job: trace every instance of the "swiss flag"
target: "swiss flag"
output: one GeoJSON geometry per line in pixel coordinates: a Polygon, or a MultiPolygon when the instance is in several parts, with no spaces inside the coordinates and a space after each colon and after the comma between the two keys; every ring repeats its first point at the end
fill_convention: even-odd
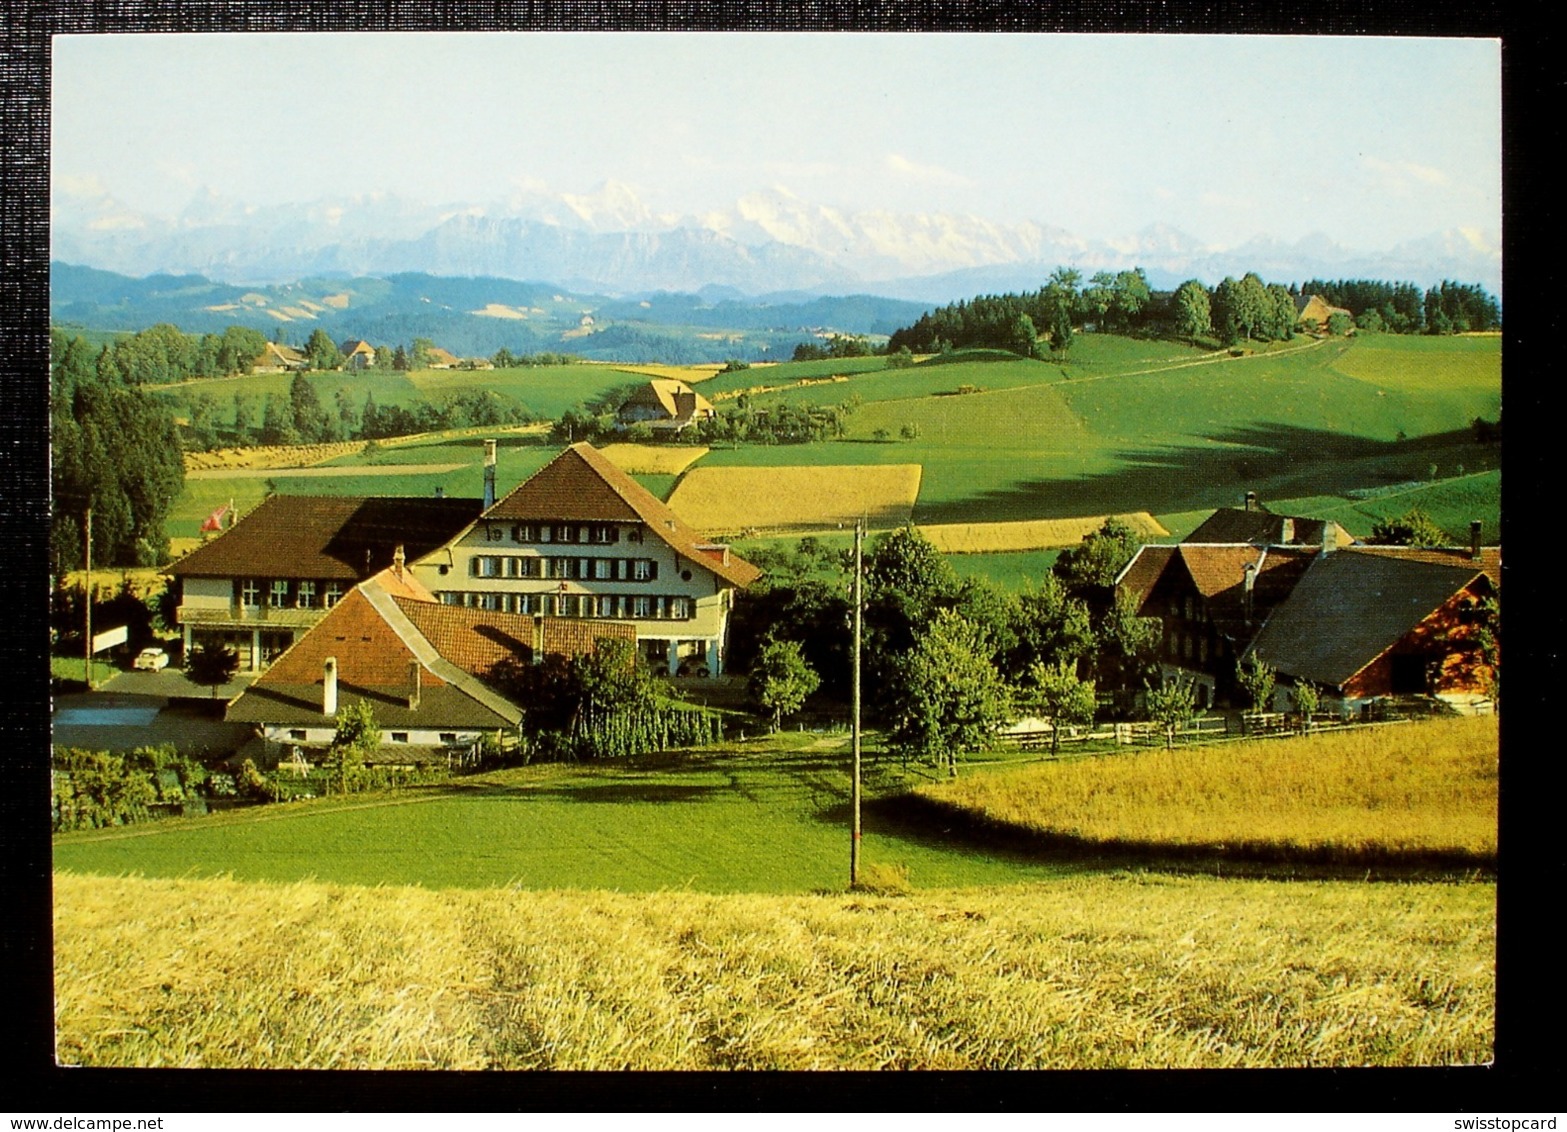
{"type": "Polygon", "coordinates": [[[229,509],[229,504],[223,504],[204,520],[199,528],[201,532],[222,530],[222,518],[229,509]]]}

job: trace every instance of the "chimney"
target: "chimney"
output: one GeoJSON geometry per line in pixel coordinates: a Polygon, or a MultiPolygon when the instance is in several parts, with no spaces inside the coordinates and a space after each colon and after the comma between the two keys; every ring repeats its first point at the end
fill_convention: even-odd
{"type": "Polygon", "coordinates": [[[532,649],[532,659],[534,664],[541,664],[544,659],[544,617],[540,614],[535,614],[533,618],[532,649]]]}
{"type": "Polygon", "coordinates": [[[1247,491],[1245,497],[1245,510],[1249,512],[1256,510],[1256,493],[1253,491],[1247,491]]]}
{"type": "Polygon", "coordinates": [[[422,667],[418,660],[411,660],[409,664],[410,674],[410,686],[407,701],[408,710],[415,710],[420,706],[422,687],[422,667]]]}
{"type": "Polygon", "coordinates": [[[1324,520],[1323,524],[1320,549],[1320,555],[1325,556],[1337,548],[1335,533],[1337,526],[1332,520],[1324,520]]]}
{"type": "Polygon", "coordinates": [[[497,440],[487,438],[484,442],[485,449],[484,470],[484,488],[483,505],[485,510],[489,510],[496,503],[496,452],[497,440]]]}
{"type": "Polygon", "coordinates": [[[1470,524],[1470,557],[1472,561],[1480,561],[1482,557],[1481,548],[1481,535],[1482,523],[1478,520],[1472,520],[1470,524]]]}
{"type": "Polygon", "coordinates": [[[1288,545],[1294,543],[1295,539],[1295,520],[1291,517],[1284,517],[1281,522],[1281,544],[1288,545]]]}
{"type": "Polygon", "coordinates": [[[436,486],[434,489],[434,498],[439,499],[444,499],[444,486],[436,486]]]}
{"type": "Polygon", "coordinates": [[[329,657],[324,660],[323,673],[322,714],[328,717],[335,717],[338,709],[338,660],[334,657],[329,657]]]}
{"type": "Polygon", "coordinates": [[[1243,570],[1243,591],[1244,613],[1245,620],[1250,623],[1253,616],[1253,599],[1255,583],[1258,570],[1256,563],[1248,561],[1243,570]]]}
{"type": "Polygon", "coordinates": [[[402,581],[406,559],[405,548],[403,544],[398,544],[394,550],[392,565],[394,576],[402,581]]]}

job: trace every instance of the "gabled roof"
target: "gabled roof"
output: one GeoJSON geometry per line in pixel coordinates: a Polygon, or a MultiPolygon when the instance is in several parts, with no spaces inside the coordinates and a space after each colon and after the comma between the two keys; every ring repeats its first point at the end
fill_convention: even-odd
{"type": "Polygon", "coordinates": [[[304,364],[306,360],[304,354],[284,344],[267,342],[258,356],[252,360],[252,366],[276,365],[292,366],[304,364]]]}
{"type": "Polygon", "coordinates": [[[428,359],[432,365],[443,365],[454,366],[459,364],[460,358],[443,348],[431,346],[427,350],[428,359]]]}
{"type": "Polygon", "coordinates": [[[1335,687],[1341,687],[1452,598],[1485,574],[1479,567],[1449,565],[1353,550],[1333,553],[1316,558],[1285,601],[1274,610],[1248,651],[1288,675],[1335,687]]]}
{"type": "Polygon", "coordinates": [[[509,521],[631,522],[644,524],[651,532],[685,558],[705,568],[735,586],[747,586],[761,575],[760,569],[708,541],[678,518],[674,512],[590,445],[584,442],[572,445],[495,504],[481,516],[484,520],[509,521]]]}
{"type": "Polygon", "coordinates": [[[670,417],[679,418],[697,412],[712,412],[712,403],[685,383],[672,379],[654,378],[638,388],[621,407],[642,406],[658,408],[670,417]],[[683,412],[677,399],[681,394],[689,399],[689,411],[683,412]]]}
{"type": "Polygon", "coordinates": [[[389,565],[397,545],[403,545],[409,561],[443,545],[476,518],[483,506],[478,499],[415,497],[273,496],[268,498],[228,529],[183,557],[168,569],[173,576],[228,577],[273,577],[357,581],[389,565]]]}
{"type": "Polygon", "coordinates": [[[1220,508],[1182,541],[1189,543],[1250,543],[1256,545],[1279,545],[1294,544],[1321,547],[1325,528],[1332,534],[1332,546],[1345,547],[1353,543],[1353,537],[1335,521],[1274,514],[1259,506],[1255,509],[1237,508],[1220,508]]]}
{"type": "Polygon", "coordinates": [[[1166,545],[1144,544],[1134,555],[1132,559],[1115,580],[1115,584],[1118,589],[1130,595],[1140,609],[1176,552],[1178,547],[1166,545]]]}
{"type": "Polygon", "coordinates": [[[593,651],[598,638],[614,638],[636,643],[635,626],[625,622],[532,617],[429,602],[393,596],[396,605],[440,655],[468,673],[483,677],[499,662],[513,658],[531,659],[537,647],[548,655],[578,656],[593,651]]]}
{"type": "Polygon", "coordinates": [[[229,706],[226,717],[229,721],[322,726],[331,722],[322,712],[323,668],[326,658],[337,658],[339,708],[356,701],[368,702],[382,728],[502,727],[518,723],[521,708],[442,655],[404,612],[401,605],[422,603],[392,596],[373,579],[355,587],[229,706]],[[419,666],[419,705],[408,706],[414,665],[419,666]]]}

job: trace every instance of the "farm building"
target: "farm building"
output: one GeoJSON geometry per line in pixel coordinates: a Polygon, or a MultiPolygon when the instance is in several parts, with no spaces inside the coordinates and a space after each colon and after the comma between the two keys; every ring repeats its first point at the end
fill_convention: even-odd
{"type": "Polygon", "coordinates": [[[1294,300],[1297,311],[1297,324],[1320,333],[1326,331],[1329,319],[1337,313],[1353,320],[1351,312],[1346,309],[1332,306],[1321,295],[1295,295],[1294,300]]]}
{"type": "Polygon", "coordinates": [[[1274,667],[1282,682],[1310,682],[1345,710],[1384,696],[1430,695],[1459,704],[1490,698],[1498,660],[1487,652],[1487,603],[1498,591],[1478,559],[1462,564],[1441,563],[1421,555],[1410,556],[1352,549],[1317,561],[1258,633],[1247,653],[1274,667]]]}
{"type": "Polygon", "coordinates": [[[251,362],[250,372],[257,374],[301,371],[307,368],[308,362],[304,355],[291,347],[282,344],[269,342],[258,356],[251,362]]]}
{"type": "Polygon", "coordinates": [[[510,660],[533,662],[549,654],[575,655],[592,650],[600,637],[635,640],[629,625],[596,626],[591,636],[578,624],[442,606],[408,574],[401,561],[356,586],[228,707],[226,720],[256,725],[266,761],[326,749],[336,733],[338,712],[352,703],[368,703],[381,730],[381,761],[416,763],[433,759],[469,760],[487,736],[508,744],[522,718],[522,709],[484,681],[499,662],[510,660]]]}
{"type": "Polygon", "coordinates": [[[340,344],[339,351],[343,356],[342,369],[350,371],[360,371],[371,367],[375,364],[376,352],[370,344],[363,340],[353,339],[340,344]]]}
{"type": "Polygon", "coordinates": [[[450,369],[457,368],[461,361],[457,356],[442,348],[433,346],[428,348],[426,352],[427,364],[431,369],[450,369]]]}
{"type": "Polygon", "coordinates": [[[357,584],[390,565],[400,547],[409,555],[423,554],[444,542],[480,514],[480,499],[458,499],[273,495],[234,524],[169,566],[186,656],[197,644],[212,643],[236,649],[244,671],[261,671],[331,609],[357,584]]]}
{"type": "Polygon", "coordinates": [[[445,604],[513,614],[633,625],[647,661],[670,674],[721,674],[733,593],[761,576],[758,569],[732,553],[727,545],[708,542],[653,495],[587,443],[574,444],[503,498],[495,500],[495,447],[487,442],[485,510],[442,546],[410,560],[413,575],[445,604]]]}
{"type": "Polygon", "coordinates": [[[1333,547],[1340,548],[1353,544],[1354,538],[1336,521],[1274,514],[1258,501],[1254,492],[1248,492],[1243,508],[1220,508],[1181,541],[1188,543],[1224,544],[1245,543],[1257,546],[1307,545],[1320,548],[1325,537],[1329,538],[1333,547]]]}
{"type": "Polygon", "coordinates": [[[644,422],[656,431],[679,432],[696,422],[713,418],[717,414],[712,404],[688,385],[677,380],[654,378],[641,387],[618,409],[618,419],[622,427],[644,422]]]}
{"type": "MultiPolygon", "coordinates": [[[[1469,548],[1418,548],[1341,545],[1337,525],[1316,521],[1321,544],[1236,542],[1143,546],[1117,579],[1117,589],[1130,597],[1140,615],[1161,621],[1160,664],[1164,673],[1192,679],[1202,708],[1233,700],[1236,662],[1254,655],[1278,670],[1281,698],[1288,684],[1309,680],[1342,711],[1379,697],[1408,694],[1431,695],[1461,703],[1484,695],[1494,673],[1480,651],[1486,600],[1500,593],[1500,550],[1480,546],[1477,530],[1469,548]]],[[[1245,511],[1209,519],[1217,531],[1245,511]]]]}

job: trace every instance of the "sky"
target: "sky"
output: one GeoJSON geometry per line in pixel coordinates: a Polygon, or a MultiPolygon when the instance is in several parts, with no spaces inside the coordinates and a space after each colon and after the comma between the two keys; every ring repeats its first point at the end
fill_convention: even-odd
{"type": "Polygon", "coordinates": [[[849,212],[961,213],[1009,224],[1031,219],[1092,239],[1113,239],[1161,222],[1223,247],[1263,234],[1290,241],[1321,231],[1347,247],[1377,249],[1450,228],[1501,232],[1500,43],[1486,39],[988,34],[578,33],[345,33],[305,34],[57,36],[53,45],[52,160],[55,192],[107,192],[130,209],[171,217],[205,190],[259,206],[383,192],[427,203],[498,202],[529,192],[588,194],[607,181],[623,183],[656,213],[701,215],[759,190],[779,191],[849,212]]]}

